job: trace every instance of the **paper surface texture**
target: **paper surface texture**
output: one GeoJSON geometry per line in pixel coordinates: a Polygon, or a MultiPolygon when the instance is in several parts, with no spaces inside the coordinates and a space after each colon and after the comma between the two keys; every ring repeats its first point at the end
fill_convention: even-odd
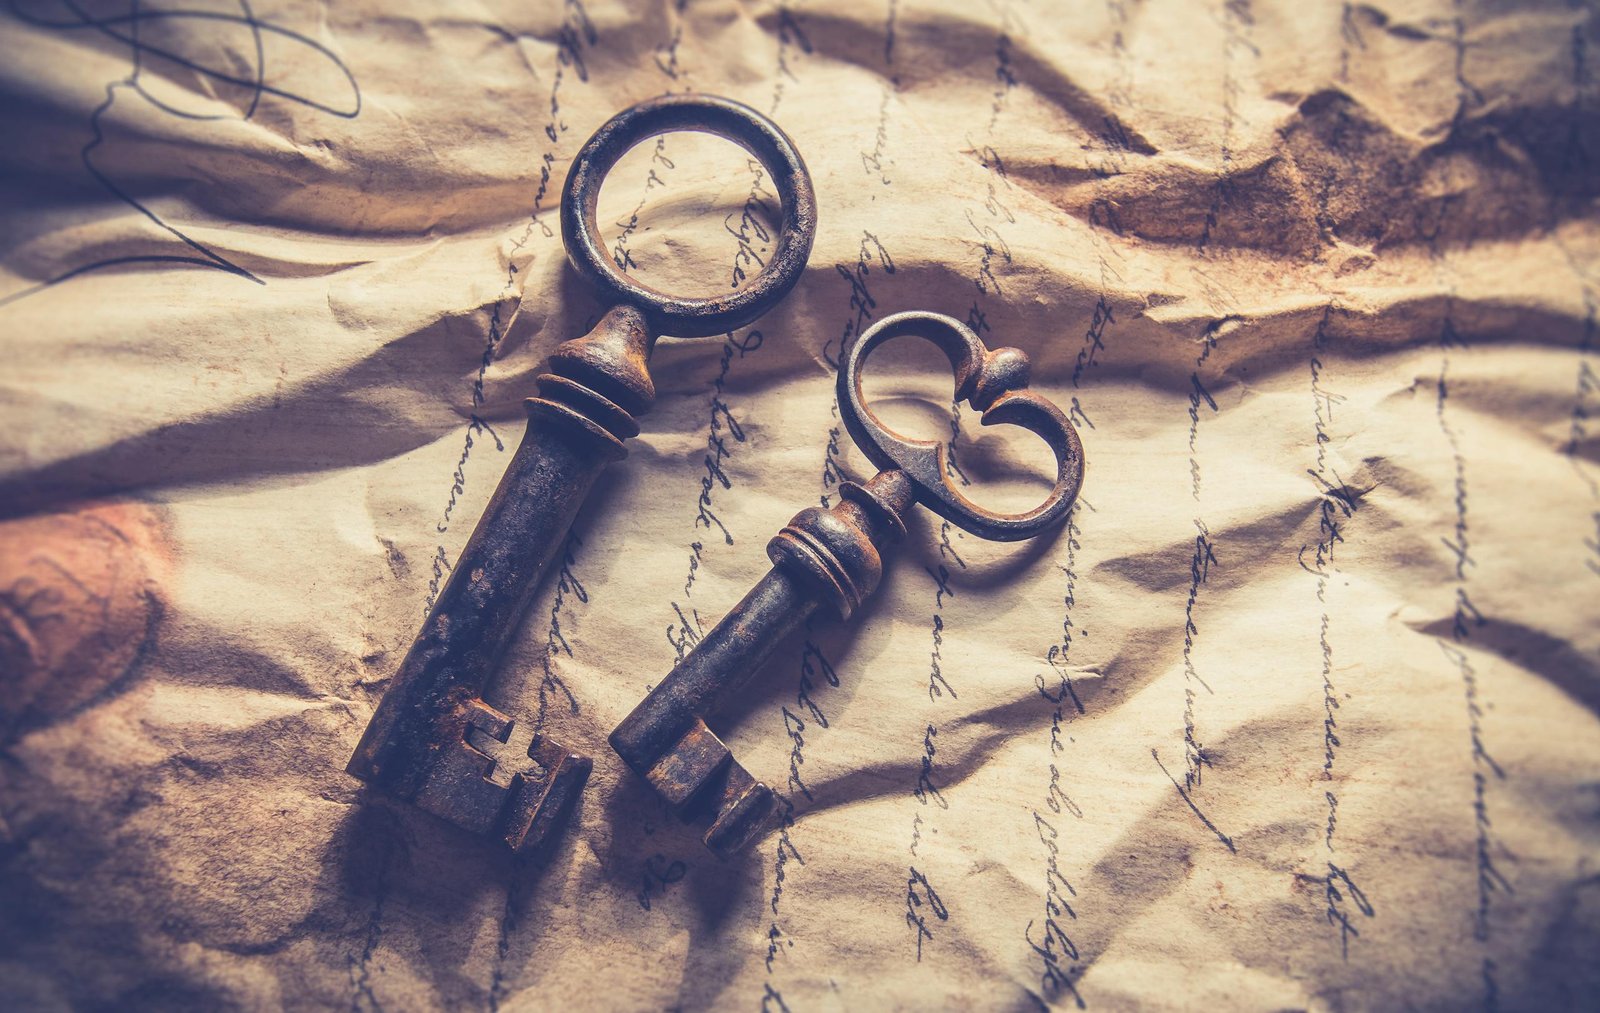
{"type": "MultiPolygon", "coordinates": [[[[1152,2],[432,3],[14,0],[0,16],[4,183],[0,392],[0,1000],[13,1009],[1194,1009],[1593,1008],[1600,999],[1600,397],[1600,21],[1586,4],[1152,2]],[[607,309],[566,263],[558,228],[560,183],[583,140],[628,104],[685,89],[728,96],[772,116],[809,164],[821,215],[810,265],[792,294],[750,329],[655,348],[656,405],[588,501],[487,699],[596,761],[588,786],[551,854],[531,864],[412,807],[366,793],[342,768],[514,450],[543,359],[607,309]],[[1032,357],[1034,387],[1068,410],[1085,443],[1088,478],[1068,528],[1028,543],[984,543],[919,508],[874,597],[849,624],[815,619],[712,721],[744,766],[784,796],[785,822],[738,859],[719,862],[609,749],[604,737],[769,567],[764,545],[795,513],[872,474],[835,412],[835,362],[849,339],[889,312],[943,312],[1032,357]]],[[[771,249],[760,215],[773,199],[728,144],[672,134],[635,150],[612,174],[600,216],[613,251],[653,284],[699,294],[728,290],[771,249]]],[[[1042,446],[949,409],[942,360],[928,349],[885,356],[869,387],[912,434],[950,437],[970,496],[1016,510],[1040,495],[1042,446]]]]}

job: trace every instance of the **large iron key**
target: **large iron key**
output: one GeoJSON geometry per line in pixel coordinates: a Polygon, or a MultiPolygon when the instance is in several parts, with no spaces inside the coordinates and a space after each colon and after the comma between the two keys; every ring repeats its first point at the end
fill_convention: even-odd
{"type": "Polygon", "coordinates": [[[569,171],[561,206],[562,237],[572,266],[616,304],[587,335],[558,345],[527,406],[530,420],[519,448],[349,761],[347,772],[475,833],[497,836],[520,852],[544,841],[564,808],[580,791],[592,762],[487,704],[482,697],[546,569],[602,470],[626,455],[625,441],[639,433],[636,417],[650,409],[655,393],[647,365],[659,335],[701,337],[745,327],[786,295],[802,273],[815,234],[816,210],[809,175],[787,137],[765,117],[740,104],[709,96],[671,95],[639,104],[614,117],[588,140],[569,171]],[[760,162],[780,196],[778,236],[764,268],[746,287],[721,298],[683,299],[657,292],[627,277],[606,253],[596,219],[598,196],[606,175],[622,154],[644,139],[677,129],[712,132],[740,144],[760,162]]]}

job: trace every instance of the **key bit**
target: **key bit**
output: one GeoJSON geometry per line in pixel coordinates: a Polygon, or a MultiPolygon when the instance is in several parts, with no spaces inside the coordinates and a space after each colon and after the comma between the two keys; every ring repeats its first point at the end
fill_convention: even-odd
{"type": "Polygon", "coordinates": [[[450,740],[415,796],[416,805],[478,834],[500,836],[515,851],[537,848],[585,780],[593,762],[542,736],[512,734],[525,728],[476,698],[468,701],[462,738],[450,740]]]}
{"type": "Polygon", "coordinates": [[[837,380],[840,409],[851,437],[881,471],[865,484],[843,483],[837,506],[802,510],[767,544],[773,567],[610,734],[611,747],[686,819],[709,821],[703,840],[712,853],[729,858],[766,831],[775,811],[774,793],[739,764],[704,721],[719,701],[738,691],[782,641],[820,607],[844,621],[875,591],[882,577],[882,553],[906,534],[905,515],[919,502],[979,537],[1006,542],[1031,537],[1063,523],[1081,487],[1084,463],[1078,434],[1056,404],[1027,389],[1030,368],[1026,354],[1012,347],[989,351],[969,328],[947,315],[913,312],[890,316],[863,334],[846,357],[837,380]],[[982,412],[983,425],[1014,424],[1038,434],[1053,450],[1057,463],[1056,482],[1044,504],[1023,514],[997,514],[971,503],[950,483],[946,447],[939,442],[907,440],[886,429],[867,407],[861,387],[861,366],[874,348],[901,334],[925,337],[945,352],[955,373],[957,396],[982,412]]]}

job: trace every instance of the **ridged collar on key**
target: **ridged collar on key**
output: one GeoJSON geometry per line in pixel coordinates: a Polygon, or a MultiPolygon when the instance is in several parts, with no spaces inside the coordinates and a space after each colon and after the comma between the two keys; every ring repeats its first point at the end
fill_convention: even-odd
{"type": "Polygon", "coordinates": [[[836,382],[840,411],[852,439],[878,469],[899,469],[913,481],[917,501],[974,535],[999,542],[1027,539],[1063,522],[1081,487],[1084,469],[1082,445],[1074,427],[1054,402],[1026,389],[1031,369],[1027,355],[1017,348],[988,349],[973,331],[955,319],[938,313],[911,311],[888,316],[860,336],[846,356],[836,382]],[[1013,424],[1035,433],[1049,445],[1057,461],[1057,479],[1049,496],[1040,506],[1021,514],[1002,514],[982,508],[965,497],[949,479],[946,447],[942,442],[905,439],[886,428],[867,405],[862,386],[862,367],[873,349],[902,334],[924,338],[945,353],[956,378],[956,397],[981,412],[982,425],[1013,424]]]}

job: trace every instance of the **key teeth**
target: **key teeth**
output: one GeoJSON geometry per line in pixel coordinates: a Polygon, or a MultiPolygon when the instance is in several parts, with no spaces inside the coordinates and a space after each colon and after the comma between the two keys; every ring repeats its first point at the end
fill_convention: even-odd
{"type": "Polygon", "coordinates": [[[697,718],[678,739],[644,775],[653,788],[670,804],[676,807],[685,806],[720,775],[731,760],[731,755],[725,744],[707,727],[702,719],[697,718]]]}
{"type": "Polygon", "coordinates": [[[505,841],[516,853],[525,854],[535,850],[548,839],[581,791],[592,768],[592,760],[545,738],[530,753],[549,773],[542,782],[531,781],[519,773],[502,822],[505,841]]]}
{"type": "Polygon", "coordinates": [[[764,784],[753,780],[739,767],[738,772],[748,784],[731,800],[724,803],[703,838],[705,846],[719,858],[730,859],[742,851],[768,828],[775,810],[773,791],[764,784]]]}
{"type": "Polygon", "coordinates": [[[503,742],[512,724],[512,720],[479,699],[472,699],[464,702],[454,714],[455,723],[448,728],[456,736],[443,748],[412,800],[422,809],[475,833],[486,834],[493,831],[503,804],[504,788],[489,780],[496,761],[468,738],[469,731],[475,731],[489,738],[503,742]]]}

